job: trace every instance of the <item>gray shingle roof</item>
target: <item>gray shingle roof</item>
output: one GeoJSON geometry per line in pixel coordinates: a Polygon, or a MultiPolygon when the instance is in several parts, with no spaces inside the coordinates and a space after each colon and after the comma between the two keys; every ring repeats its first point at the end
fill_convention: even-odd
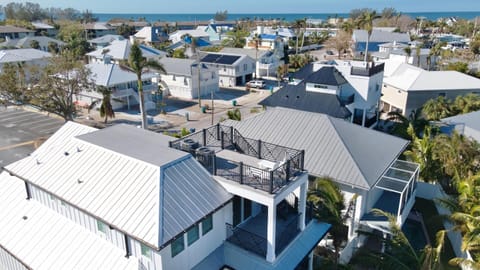
{"type": "Polygon", "coordinates": [[[240,121],[226,121],[225,125],[233,125],[243,136],[293,148],[305,150],[305,167],[311,175],[320,176],[327,176],[340,183],[358,188],[367,190],[371,189],[389,166],[400,154],[408,144],[408,141],[386,134],[353,124],[321,114],[281,108],[272,108],[250,118],[240,121]]]}
{"type": "Polygon", "coordinates": [[[311,83],[315,83],[333,86],[339,86],[347,83],[347,81],[343,76],[335,67],[331,66],[325,66],[327,67],[323,67],[309,75],[305,80],[306,82],[311,83]]]}
{"type": "Polygon", "coordinates": [[[351,115],[351,112],[344,106],[336,95],[309,91],[306,91],[306,87],[303,82],[296,85],[289,84],[277,91],[260,102],[258,104],[269,107],[278,107],[289,108],[303,111],[321,113],[329,115],[333,117],[345,119],[351,115]]]}

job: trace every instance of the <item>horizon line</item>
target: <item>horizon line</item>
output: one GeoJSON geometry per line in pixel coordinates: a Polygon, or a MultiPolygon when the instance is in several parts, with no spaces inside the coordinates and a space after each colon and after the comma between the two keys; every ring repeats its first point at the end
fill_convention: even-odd
{"type": "MultiPolygon", "coordinates": [[[[95,12],[91,11],[94,15],[95,13],[102,14],[126,14],[124,15],[133,14],[159,14],[163,15],[178,14],[183,14],[187,15],[194,14],[199,14],[203,15],[214,14],[219,11],[211,12],[198,12],[194,13],[176,12],[171,12],[167,13],[161,12],[156,13],[156,12],[151,13],[141,12],[95,12]]],[[[228,12],[228,14],[239,14],[252,15],[259,14],[257,15],[268,14],[347,14],[352,11],[346,12],[268,12],[260,13],[256,12],[252,13],[238,12],[228,12]]],[[[480,11],[396,11],[402,13],[471,13],[480,12],[480,11]]],[[[480,13],[479,16],[480,18],[480,13]]]]}

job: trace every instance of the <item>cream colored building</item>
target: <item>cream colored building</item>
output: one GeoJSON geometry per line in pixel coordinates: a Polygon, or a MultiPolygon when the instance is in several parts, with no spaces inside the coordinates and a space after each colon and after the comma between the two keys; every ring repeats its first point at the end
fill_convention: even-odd
{"type": "Polygon", "coordinates": [[[440,96],[453,100],[458,96],[473,93],[480,94],[480,79],[455,71],[427,71],[411,65],[403,63],[388,63],[385,69],[385,76],[383,82],[381,102],[381,108],[384,112],[397,111],[401,112],[403,115],[408,116],[410,112],[421,107],[430,99],[434,99],[440,96]]]}

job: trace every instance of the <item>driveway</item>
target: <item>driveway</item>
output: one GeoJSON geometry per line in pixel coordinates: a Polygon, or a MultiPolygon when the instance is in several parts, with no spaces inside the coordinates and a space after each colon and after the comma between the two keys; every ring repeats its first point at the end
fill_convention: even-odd
{"type": "Polygon", "coordinates": [[[40,113],[32,112],[17,108],[7,108],[2,107],[0,110],[0,167],[3,167],[15,161],[17,161],[25,157],[35,150],[36,147],[47,138],[61,127],[64,123],[64,121],[60,119],[52,118],[40,113]]]}

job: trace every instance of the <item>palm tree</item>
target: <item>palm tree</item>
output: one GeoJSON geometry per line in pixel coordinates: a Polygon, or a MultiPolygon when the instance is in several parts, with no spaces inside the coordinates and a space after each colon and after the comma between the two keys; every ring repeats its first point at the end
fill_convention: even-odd
{"type": "Polygon", "coordinates": [[[403,49],[406,55],[406,61],[404,62],[408,63],[412,53],[412,50],[410,46],[408,46],[403,49]]]}
{"type": "Polygon", "coordinates": [[[421,45],[417,45],[415,49],[416,49],[417,66],[418,67],[420,67],[420,59],[421,49],[421,45]]]}
{"type": "MultiPolygon", "coordinates": [[[[293,23],[293,28],[296,29],[296,37],[295,48],[296,46],[295,52],[296,56],[298,53],[298,40],[301,34],[303,37],[303,28],[305,27],[306,21],[305,19],[296,19],[293,23]]],[[[303,41],[302,42],[303,44],[303,41]]]]}
{"type": "Polygon", "coordinates": [[[255,44],[255,48],[256,52],[255,57],[255,74],[254,78],[256,79],[257,78],[257,74],[258,66],[257,68],[258,56],[258,51],[260,44],[261,46],[262,39],[261,41],[261,36],[257,33],[254,34],[253,40],[255,44]]]}
{"type": "Polygon", "coordinates": [[[362,14],[359,18],[358,24],[364,29],[367,31],[367,39],[365,51],[364,61],[367,62],[368,58],[368,49],[370,37],[372,33],[373,29],[373,21],[378,18],[380,18],[379,14],[378,16],[375,10],[368,10],[363,13],[362,14]]]}
{"type": "Polygon", "coordinates": [[[249,34],[248,32],[238,29],[233,30],[235,31],[231,31],[227,32],[226,37],[227,38],[222,41],[222,45],[228,47],[242,48],[245,46],[246,42],[246,38],[249,34]]]}
{"type": "Polygon", "coordinates": [[[353,22],[349,19],[349,20],[344,21],[341,26],[341,30],[349,34],[349,36],[351,36],[353,32],[354,28],[354,26],[353,22]]]}
{"type": "Polygon", "coordinates": [[[445,231],[438,231],[436,239],[436,246],[434,247],[427,245],[424,249],[419,252],[415,250],[401,229],[397,222],[396,217],[391,214],[378,209],[373,209],[373,212],[377,215],[386,217],[388,221],[390,234],[386,239],[376,234],[368,232],[360,231],[359,232],[373,238],[375,238],[385,246],[385,252],[365,249],[361,249],[352,259],[350,264],[356,266],[362,266],[371,269],[384,269],[407,270],[415,269],[436,270],[442,269],[440,256],[444,243],[445,231]]]}
{"type": "Polygon", "coordinates": [[[387,115],[387,120],[395,122],[392,131],[391,129],[391,134],[410,140],[412,139],[409,133],[408,134],[408,129],[411,125],[415,134],[420,137],[420,135],[428,124],[428,121],[422,117],[421,109],[413,110],[409,115],[408,118],[404,116],[400,113],[395,111],[389,112],[387,115]]]}
{"type": "Polygon", "coordinates": [[[437,121],[443,118],[451,116],[451,107],[449,99],[448,101],[444,96],[440,96],[435,99],[431,99],[429,100],[423,105],[422,110],[424,115],[427,120],[436,121],[437,121]]]}
{"type": "Polygon", "coordinates": [[[338,262],[340,247],[347,241],[348,228],[344,223],[346,218],[342,215],[341,211],[345,209],[344,197],[339,188],[333,181],[327,178],[317,178],[314,182],[314,187],[308,191],[308,201],[313,204],[315,218],[323,222],[331,224],[332,226],[329,232],[333,239],[333,243],[335,250],[335,262],[338,262]]]}
{"type": "Polygon", "coordinates": [[[162,64],[152,59],[147,59],[143,57],[142,52],[137,42],[136,42],[131,46],[129,58],[127,62],[123,62],[121,66],[126,69],[133,72],[137,75],[137,80],[139,100],[140,110],[142,121],[141,125],[143,129],[147,129],[147,124],[146,111],[144,101],[142,74],[150,68],[155,70],[161,73],[165,73],[165,70],[162,64]]]}
{"type": "Polygon", "coordinates": [[[470,269],[480,269],[480,216],[479,212],[480,198],[480,175],[476,174],[457,182],[456,187],[458,194],[456,197],[452,196],[446,199],[442,199],[438,200],[443,206],[451,210],[452,214],[449,219],[454,223],[453,230],[459,231],[462,235],[462,250],[470,252],[474,260],[472,261],[462,258],[454,258],[449,262],[458,265],[470,266],[470,269]]]}
{"type": "Polygon", "coordinates": [[[419,164],[420,174],[420,178],[426,182],[434,182],[438,180],[439,172],[440,168],[439,163],[437,159],[435,159],[435,154],[434,150],[435,144],[432,138],[432,128],[429,126],[426,127],[423,133],[423,137],[418,137],[415,133],[413,129],[412,124],[408,129],[409,134],[412,138],[411,145],[411,149],[404,152],[404,154],[408,160],[419,164]]]}
{"type": "Polygon", "coordinates": [[[278,87],[280,87],[280,84],[283,78],[287,72],[288,70],[286,66],[287,65],[281,65],[277,67],[276,74],[277,72],[278,87]]]}
{"type": "Polygon", "coordinates": [[[469,93],[471,94],[457,96],[453,104],[453,109],[455,114],[464,114],[475,111],[480,110],[480,96],[476,94],[472,93],[469,93]]]}
{"type": "Polygon", "coordinates": [[[115,118],[115,114],[111,103],[111,95],[112,91],[106,87],[104,86],[98,86],[96,90],[98,92],[102,94],[102,99],[100,109],[100,116],[105,118],[104,119],[104,123],[107,124],[108,117],[109,118],[115,118]]]}
{"type": "Polygon", "coordinates": [[[229,110],[227,111],[227,115],[228,119],[234,120],[237,121],[241,121],[241,113],[239,109],[238,108],[234,110],[229,110]]]}
{"type": "Polygon", "coordinates": [[[194,37],[189,34],[185,34],[182,38],[185,42],[185,46],[187,46],[187,43],[191,53],[193,57],[195,54],[197,57],[197,61],[198,63],[196,64],[197,68],[197,72],[198,92],[198,105],[200,108],[202,107],[201,102],[201,70],[200,55],[197,51],[198,45],[198,39],[194,37]]]}

